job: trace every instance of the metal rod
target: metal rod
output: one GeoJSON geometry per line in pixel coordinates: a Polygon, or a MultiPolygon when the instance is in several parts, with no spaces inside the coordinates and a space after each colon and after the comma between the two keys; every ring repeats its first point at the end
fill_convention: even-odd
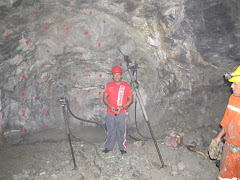
{"type": "Polygon", "coordinates": [[[70,147],[73,160],[74,168],[75,169],[77,169],[77,167],[76,163],[73,149],[71,141],[70,134],[69,125],[67,115],[67,108],[66,110],[67,101],[65,97],[62,97],[60,100],[60,102],[62,106],[63,111],[63,115],[65,123],[66,131],[67,134],[70,147]]]}
{"type": "Polygon", "coordinates": [[[159,158],[161,162],[162,166],[161,168],[165,167],[164,166],[164,162],[160,153],[160,151],[157,144],[155,137],[150,124],[149,119],[146,112],[143,102],[143,101],[140,94],[138,89],[137,86],[136,81],[135,83],[133,75],[129,66],[129,64],[127,61],[127,68],[131,78],[133,82],[133,86],[137,96],[138,100],[140,104],[140,106],[142,110],[146,121],[148,125],[148,127],[150,131],[152,138],[154,142],[154,144],[156,148],[159,158]]]}
{"type": "MultiPolygon", "coordinates": [[[[155,137],[150,124],[146,111],[143,103],[142,98],[139,92],[137,83],[134,79],[133,73],[131,71],[131,67],[129,67],[129,63],[131,63],[131,62],[128,56],[124,55],[119,48],[118,49],[120,52],[124,57],[124,59],[126,63],[128,71],[130,75],[131,79],[133,83],[133,86],[135,91],[140,104],[140,106],[142,110],[149,129],[157,151],[159,158],[161,162],[162,166],[161,168],[165,167],[164,162],[160,153],[160,151],[157,144],[155,137]]],[[[136,68],[136,64],[135,62],[135,66],[136,68]]]]}
{"type": "Polygon", "coordinates": [[[70,134],[68,134],[68,138],[70,147],[73,160],[74,166],[75,171],[77,168],[77,167],[76,163],[73,149],[70,137],[70,134]]]}
{"type": "Polygon", "coordinates": [[[164,163],[164,162],[160,153],[160,151],[158,147],[157,142],[156,140],[153,132],[149,121],[146,121],[148,125],[150,132],[154,142],[154,144],[156,148],[159,158],[161,162],[162,166],[161,168],[163,168],[165,166],[164,163]]]}

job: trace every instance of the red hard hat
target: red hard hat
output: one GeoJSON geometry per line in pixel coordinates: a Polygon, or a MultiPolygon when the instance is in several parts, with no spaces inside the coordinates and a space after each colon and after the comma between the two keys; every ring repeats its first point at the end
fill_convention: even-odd
{"type": "Polygon", "coordinates": [[[112,71],[113,75],[115,73],[122,73],[122,69],[118,66],[114,66],[116,67],[113,67],[112,71]]]}

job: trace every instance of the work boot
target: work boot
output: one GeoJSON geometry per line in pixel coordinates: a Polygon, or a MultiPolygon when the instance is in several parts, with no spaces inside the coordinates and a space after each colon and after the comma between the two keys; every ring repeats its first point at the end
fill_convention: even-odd
{"type": "Polygon", "coordinates": [[[120,150],[120,151],[122,155],[128,153],[124,150],[120,150]]]}
{"type": "Polygon", "coordinates": [[[109,151],[106,147],[102,152],[104,153],[108,153],[110,150],[109,151]]]}

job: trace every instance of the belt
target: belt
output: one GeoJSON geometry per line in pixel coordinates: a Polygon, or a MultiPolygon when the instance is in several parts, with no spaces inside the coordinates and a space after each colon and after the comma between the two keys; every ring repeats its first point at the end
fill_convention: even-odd
{"type": "Polygon", "coordinates": [[[231,144],[226,141],[225,140],[225,144],[228,146],[233,148],[230,150],[232,154],[239,152],[240,152],[240,146],[235,146],[231,144]]]}
{"type": "Polygon", "coordinates": [[[226,141],[225,140],[225,144],[229,146],[230,147],[234,148],[239,147],[234,145],[233,145],[226,141]]]}

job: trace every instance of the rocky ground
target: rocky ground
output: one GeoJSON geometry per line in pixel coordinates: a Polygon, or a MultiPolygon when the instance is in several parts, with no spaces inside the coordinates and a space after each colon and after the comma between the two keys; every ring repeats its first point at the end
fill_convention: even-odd
{"type": "MultiPolygon", "coordinates": [[[[29,134],[22,136],[22,139],[16,140],[0,146],[0,180],[28,180],[32,179],[37,180],[49,179],[76,180],[97,180],[122,179],[126,180],[130,179],[139,180],[198,180],[202,179],[207,180],[215,180],[218,174],[218,169],[215,164],[215,161],[211,161],[207,156],[205,157],[199,153],[190,151],[183,145],[178,148],[173,148],[166,145],[162,142],[158,140],[158,145],[165,164],[165,168],[159,168],[161,164],[155,147],[153,141],[145,141],[144,146],[138,146],[134,140],[130,138],[128,140],[127,154],[121,155],[116,145],[114,150],[106,154],[102,154],[104,138],[104,132],[94,128],[75,129],[71,130],[74,135],[79,137],[82,140],[71,138],[76,160],[77,168],[74,169],[69,143],[67,140],[65,130],[53,129],[48,129],[31,135],[29,134]]],[[[204,154],[207,154],[207,149],[205,149],[204,154]]]]}

